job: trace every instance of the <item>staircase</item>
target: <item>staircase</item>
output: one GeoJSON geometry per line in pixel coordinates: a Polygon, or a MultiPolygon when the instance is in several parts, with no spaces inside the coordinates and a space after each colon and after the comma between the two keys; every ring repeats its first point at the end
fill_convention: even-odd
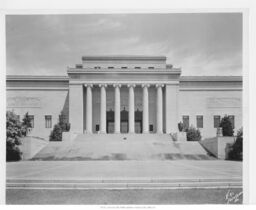
{"type": "Polygon", "coordinates": [[[173,142],[169,134],[80,134],[71,142],[50,142],[48,145],[32,158],[32,160],[178,160],[182,159],[193,160],[211,160],[216,158],[209,156],[202,146],[197,142],[173,142]]]}

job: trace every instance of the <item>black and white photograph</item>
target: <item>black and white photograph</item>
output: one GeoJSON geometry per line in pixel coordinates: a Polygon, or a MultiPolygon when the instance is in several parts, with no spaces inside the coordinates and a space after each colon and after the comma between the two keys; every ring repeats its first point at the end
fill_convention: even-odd
{"type": "Polygon", "coordinates": [[[20,204],[61,205],[65,204],[100,205],[149,205],[192,204],[243,204],[243,164],[244,91],[243,66],[244,12],[207,11],[199,12],[93,12],[58,14],[5,14],[6,69],[5,86],[6,102],[5,112],[6,118],[6,177],[5,202],[9,205],[20,204]]]}

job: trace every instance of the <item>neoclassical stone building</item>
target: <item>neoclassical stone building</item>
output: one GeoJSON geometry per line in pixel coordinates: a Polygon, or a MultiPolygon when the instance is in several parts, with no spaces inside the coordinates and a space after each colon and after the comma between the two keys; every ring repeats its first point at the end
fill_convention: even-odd
{"type": "Polygon", "coordinates": [[[49,134],[62,112],[66,119],[71,125],[71,133],[110,133],[173,133],[178,131],[178,122],[183,121],[186,126],[193,125],[201,130],[203,137],[211,137],[216,135],[216,129],[223,115],[229,115],[235,130],[239,129],[242,125],[242,77],[232,76],[181,76],[181,70],[166,63],[166,57],[162,56],[84,56],[81,63],[67,70],[67,76],[7,76],[7,110],[14,110],[21,118],[28,111],[33,123],[32,135],[48,139],[49,134]]]}

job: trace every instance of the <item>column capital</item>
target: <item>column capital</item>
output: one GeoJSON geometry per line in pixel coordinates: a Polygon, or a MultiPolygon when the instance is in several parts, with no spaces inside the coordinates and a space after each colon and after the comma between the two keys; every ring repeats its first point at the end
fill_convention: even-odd
{"type": "Polygon", "coordinates": [[[121,84],[113,84],[113,87],[119,87],[119,88],[123,85],[121,84]]]}
{"type": "Polygon", "coordinates": [[[150,87],[150,84],[142,84],[141,86],[143,87],[141,88],[148,87],[146,88],[150,87]]]}
{"type": "Polygon", "coordinates": [[[94,84],[84,84],[85,87],[91,87],[92,89],[93,85],[94,84]]]}
{"type": "Polygon", "coordinates": [[[155,86],[158,88],[159,87],[164,87],[164,84],[156,84],[155,86]]]}
{"type": "Polygon", "coordinates": [[[99,87],[105,87],[105,89],[108,85],[109,84],[101,83],[100,82],[99,87]]]}
{"type": "Polygon", "coordinates": [[[136,85],[137,84],[127,84],[127,85],[129,88],[132,87],[134,88],[136,85]]]}

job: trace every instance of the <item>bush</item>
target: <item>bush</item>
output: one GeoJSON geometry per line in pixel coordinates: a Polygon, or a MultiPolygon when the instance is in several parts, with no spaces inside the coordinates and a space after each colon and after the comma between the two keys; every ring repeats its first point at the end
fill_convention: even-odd
{"type": "Polygon", "coordinates": [[[242,160],[243,158],[243,130],[242,128],[238,131],[235,143],[233,144],[229,153],[229,159],[232,160],[242,160]]]}
{"type": "Polygon", "coordinates": [[[224,116],[221,121],[220,124],[219,128],[220,126],[222,129],[223,136],[233,136],[234,131],[232,125],[232,124],[228,116],[224,116]]]}
{"type": "Polygon", "coordinates": [[[59,117],[59,122],[55,125],[53,130],[50,135],[50,139],[48,140],[53,141],[62,141],[62,132],[66,132],[70,130],[70,124],[65,121],[65,116],[62,112],[61,115],[59,117]]]}
{"type": "Polygon", "coordinates": [[[27,112],[24,117],[22,121],[23,131],[22,131],[24,136],[26,136],[28,132],[32,127],[31,120],[29,117],[29,116],[28,112],[27,112]]]}
{"type": "Polygon", "coordinates": [[[195,128],[192,126],[190,126],[187,130],[187,141],[200,141],[201,139],[201,135],[200,130],[195,128]]]}
{"type": "Polygon", "coordinates": [[[50,141],[61,141],[62,139],[62,130],[60,125],[58,124],[57,123],[54,127],[54,128],[50,135],[50,141]]]}
{"type": "Polygon", "coordinates": [[[180,132],[184,131],[184,124],[181,122],[178,123],[178,128],[180,132]]]}
{"type": "Polygon", "coordinates": [[[21,159],[22,153],[18,147],[21,143],[20,140],[20,138],[24,136],[23,134],[24,128],[20,122],[19,121],[17,115],[13,112],[7,111],[6,114],[6,160],[9,161],[17,161],[21,159]]]}

